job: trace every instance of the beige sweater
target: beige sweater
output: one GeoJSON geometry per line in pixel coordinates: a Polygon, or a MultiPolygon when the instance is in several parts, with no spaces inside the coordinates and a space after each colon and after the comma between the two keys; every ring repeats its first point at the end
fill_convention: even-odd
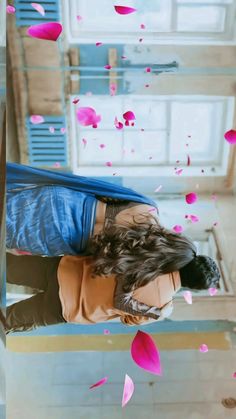
{"type": "MultiPolygon", "coordinates": [[[[142,317],[142,313],[138,316],[133,316],[115,308],[113,303],[116,284],[116,280],[114,275],[108,277],[102,276],[92,276],[92,266],[91,268],[92,257],[74,256],[63,256],[60,262],[58,269],[59,294],[62,305],[62,310],[63,316],[67,322],[86,324],[104,322],[116,318],[120,318],[123,323],[130,324],[139,324],[147,321],[147,317],[142,317]]],[[[171,302],[173,296],[181,286],[179,272],[172,272],[174,273],[159,276],[155,280],[133,292],[133,298],[149,306],[160,308],[171,302]]]]}

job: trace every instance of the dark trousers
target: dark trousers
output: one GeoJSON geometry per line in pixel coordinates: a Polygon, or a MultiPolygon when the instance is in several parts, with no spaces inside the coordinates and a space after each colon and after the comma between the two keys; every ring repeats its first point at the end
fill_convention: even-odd
{"type": "Polygon", "coordinates": [[[17,256],[7,253],[7,282],[14,284],[26,286],[30,287],[37,291],[36,295],[7,307],[6,322],[6,333],[32,330],[40,326],[46,326],[65,322],[62,313],[62,308],[59,296],[59,286],[57,278],[57,270],[61,257],[20,256],[17,256]]]}

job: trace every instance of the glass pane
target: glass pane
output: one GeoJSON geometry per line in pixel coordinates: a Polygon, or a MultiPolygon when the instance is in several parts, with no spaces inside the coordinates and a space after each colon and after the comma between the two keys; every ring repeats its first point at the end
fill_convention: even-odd
{"type": "Polygon", "coordinates": [[[170,148],[170,161],[182,160],[186,161],[187,154],[189,154],[192,160],[192,165],[195,162],[214,161],[218,157],[220,141],[220,125],[222,118],[222,108],[220,103],[202,102],[172,102],[171,121],[170,148]]]}
{"type": "Polygon", "coordinates": [[[142,98],[124,99],[124,111],[129,110],[134,110],[136,118],[135,127],[139,128],[148,129],[166,129],[166,103],[161,101],[152,100],[143,96],[142,98]]]}
{"type": "Polygon", "coordinates": [[[129,0],[129,3],[122,0],[118,2],[119,5],[132,7],[136,8],[137,12],[124,16],[117,14],[114,9],[114,4],[118,4],[109,0],[70,0],[70,27],[73,34],[79,34],[80,31],[101,32],[129,32],[134,31],[139,32],[141,23],[145,23],[147,31],[157,31],[161,32],[170,30],[171,14],[171,0],[160,0],[145,2],[142,0],[129,0]],[[82,18],[79,23],[76,17],[79,14],[82,18]]]}
{"type": "Polygon", "coordinates": [[[226,11],[224,7],[216,6],[203,6],[199,5],[194,7],[190,6],[179,6],[177,13],[177,31],[185,31],[192,32],[190,31],[199,32],[223,32],[225,28],[225,21],[226,11]]]}
{"type": "Polygon", "coordinates": [[[140,132],[136,132],[124,132],[124,162],[136,162],[142,164],[149,164],[153,162],[165,162],[166,136],[166,131],[150,131],[140,132]]]}
{"type": "Polygon", "coordinates": [[[90,131],[81,130],[79,140],[78,155],[78,165],[86,165],[91,164],[98,163],[105,166],[106,162],[110,161],[113,162],[120,162],[122,158],[122,136],[121,132],[117,131],[106,131],[98,130],[94,129],[94,131],[88,130],[90,131]],[[83,140],[83,139],[87,140],[85,146],[83,140]]]}

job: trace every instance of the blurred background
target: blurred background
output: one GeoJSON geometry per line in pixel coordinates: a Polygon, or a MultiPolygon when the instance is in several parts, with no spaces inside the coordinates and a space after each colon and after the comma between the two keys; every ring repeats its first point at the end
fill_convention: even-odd
{"type": "MultiPolygon", "coordinates": [[[[213,298],[206,291],[193,296],[193,306],[187,305],[180,293],[175,300],[175,309],[171,319],[144,327],[155,339],[161,351],[165,374],[162,380],[143,372],[133,364],[128,351],[137,327],[127,328],[116,322],[106,325],[85,326],[65,325],[40,329],[34,332],[9,335],[7,339],[8,353],[7,393],[9,417],[27,419],[32,417],[41,419],[80,418],[142,418],[152,414],[154,418],[219,419],[235,416],[235,381],[232,377],[236,367],[235,347],[236,343],[236,262],[235,258],[236,238],[236,148],[225,141],[223,133],[235,127],[236,119],[235,101],[236,83],[236,43],[235,22],[236,0],[140,0],[120,1],[121,5],[135,7],[138,12],[125,16],[114,14],[115,0],[93,0],[39,1],[46,11],[45,16],[40,15],[27,0],[14,0],[16,13],[7,17],[8,71],[7,160],[44,168],[99,178],[132,188],[155,199],[159,206],[162,223],[170,228],[180,225],[195,242],[199,252],[214,257],[221,271],[221,289],[213,298]],[[28,37],[26,30],[30,25],[58,21],[63,24],[63,33],[57,42],[44,41],[28,37]],[[93,107],[102,118],[97,129],[77,125],[76,110],[80,106],[93,107]],[[126,372],[136,381],[136,392],[130,404],[123,411],[120,406],[123,379],[126,372]],[[122,114],[130,109],[136,117],[134,126],[125,126],[123,130],[117,130],[114,124],[115,118],[122,122],[122,114]],[[110,384],[93,392],[88,391],[88,386],[105,375],[109,375],[110,384]],[[197,191],[200,200],[190,208],[185,202],[184,194],[197,191]],[[29,122],[32,115],[43,115],[44,123],[36,125],[29,122]],[[208,343],[209,353],[201,354],[198,350],[200,343],[208,343]],[[104,328],[109,329],[110,336],[104,334],[104,328]],[[199,221],[194,222],[190,215],[195,215],[199,221]]],[[[27,290],[10,286],[7,290],[8,303],[28,296],[27,290]]]]}

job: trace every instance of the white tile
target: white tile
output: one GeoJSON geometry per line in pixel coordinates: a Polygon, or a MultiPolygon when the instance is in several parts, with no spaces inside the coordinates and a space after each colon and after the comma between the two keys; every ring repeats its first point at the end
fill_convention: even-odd
{"type": "MultiPolygon", "coordinates": [[[[154,415],[154,409],[152,405],[142,405],[136,406],[132,405],[130,400],[130,402],[123,408],[120,406],[103,406],[102,409],[102,419],[153,419],[154,415]]],[[[158,419],[162,419],[162,417],[158,417],[158,419]]]]}
{"type": "Polygon", "coordinates": [[[201,402],[205,400],[204,391],[201,384],[197,381],[191,381],[173,382],[169,381],[171,382],[166,382],[154,383],[153,390],[154,403],[178,403],[197,402],[201,402]]]}
{"type": "Polygon", "coordinates": [[[8,409],[7,414],[7,418],[12,419],[72,419],[102,419],[101,413],[101,409],[98,407],[89,407],[81,406],[76,408],[70,407],[52,407],[34,408],[36,407],[18,409],[12,408],[13,409],[8,409]]]}
{"type": "Polygon", "coordinates": [[[214,361],[216,362],[199,362],[198,366],[200,379],[203,380],[218,380],[216,379],[228,380],[230,379],[235,369],[234,364],[230,361],[227,360],[223,362],[214,361]]]}
{"type": "Polygon", "coordinates": [[[234,397],[235,397],[235,393],[236,389],[235,380],[230,379],[232,380],[227,381],[225,380],[213,380],[201,382],[201,388],[204,392],[205,396],[205,401],[211,402],[213,403],[217,403],[223,399],[223,398],[234,397]]]}
{"type": "Polygon", "coordinates": [[[48,400],[46,404],[53,406],[101,406],[101,388],[97,388],[90,390],[88,385],[55,385],[50,389],[50,393],[47,399],[48,400]]]}
{"type": "MultiPolygon", "coordinates": [[[[121,383],[117,384],[110,384],[105,387],[103,387],[102,394],[102,405],[120,405],[122,400],[123,388],[124,382],[122,381],[121,383]]],[[[153,402],[153,396],[152,387],[145,383],[146,384],[140,384],[136,383],[135,386],[135,390],[132,398],[130,402],[129,403],[133,405],[136,404],[149,404],[153,402]]]]}

